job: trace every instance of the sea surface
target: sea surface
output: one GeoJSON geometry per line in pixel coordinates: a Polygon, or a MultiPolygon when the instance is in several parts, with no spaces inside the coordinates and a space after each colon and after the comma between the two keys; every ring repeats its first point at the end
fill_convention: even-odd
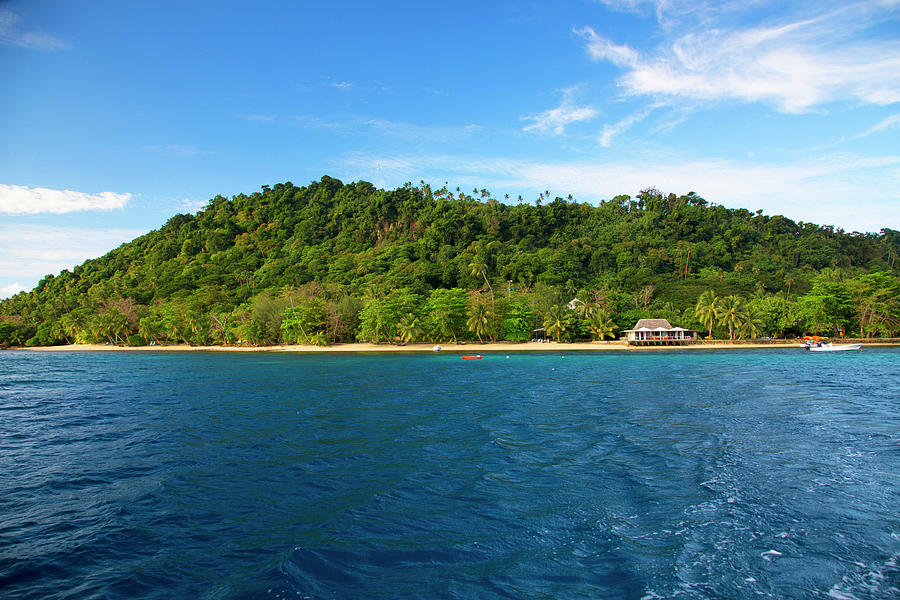
{"type": "Polygon", "coordinates": [[[459,354],[360,354],[0,352],[0,598],[139,598],[284,599],[304,598],[747,599],[880,599],[900,597],[900,350],[865,348],[859,353],[813,354],[798,349],[714,351],[486,354],[482,360],[460,360],[459,354]]]}

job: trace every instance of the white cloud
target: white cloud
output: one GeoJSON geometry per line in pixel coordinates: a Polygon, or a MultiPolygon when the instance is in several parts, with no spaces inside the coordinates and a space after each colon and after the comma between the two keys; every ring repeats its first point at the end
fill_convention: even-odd
{"type": "Polygon", "coordinates": [[[5,279],[23,282],[28,290],[47,274],[57,274],[64,269],[70,269],[88,259],[98,257],[146,232],[141,230],[121,229],[92,229],[72,227],[4,224],[0,227],[0,271],[5,279]]]}
{"type": "Polygon", "coordinates": [[[48,51],[65,50],[70,47],[67,43],[53,36],[40,32],[23,30],[19,25],[21,18],[18,14],[8,9],[0,7],[0,45],[21,47],[26,49],[48,51]]]}
{"type": "Polygon", "coordinates": [[[598,111],[592,107],[575,105],[572,98],[577,88],[570,88],[563,91],[563,96],[560,106],[543,112],[537,115],[525,116],[521,119],[532,121],[530,125],[524,126],[523,131],[537,131],[542,133],[551,132],[560,135],[564,134],[566,126],[573,123],[592,120],[598,115],[598,111]]]}
{"type": "Polygon", "coordinates": [[[858,136],[856,137],[864,137],[889,129],[900,127],[900,113],[888,117],[858,136]]]}
{"type": "Polygon", "coordinates": [[[0,184],[0,214],[19,215],[45,213],[66,213],[78,211],[108,210],[121,209],[132,199],[133,195],[129,193],[102,192],[97,194],[91,194],[67,190],[57,190],[45,188],[0,184]]]}
{"type": "MultiPolygon", "coordinates": [[[[512,195],[554,189],[564,195],[572,192],[580,201],[598,201],[622,194],[635,194],[648,186],[679,194],[694,191],[710,201],[733,208],[761,209],[768,215],[782,214],[795,220],[839,226],[849,231],[877,231],[885,227],[900,229],[900,156],[864,157],[856,155],[819,155],[788,164],[746,163],[717,159],[689,160],[666,156],[646,156],[638,160],[603,162],[543,163],[539,162],[442,156],[379,159],[384,179],[392,186],[411,180],[455,181],[458,185],[483,187],[512,195]]],[[[358,155],[348,159],[347,164],[357,175],[371,168],[376,162],[370,157],[358,155]]]]}
{"type": "Polygon", "coordinates": [[[613,138],[627,130],[633,125],[645,119],[650,113],[653,107],[651,107],[628,116],[614,124],[604,126],[603,130],[600,137],[600,144],[604,147],[608,147],[612,145],[613,138]]]}
{"type": "MultiPolygon", "coordinates": [[[[900,102],[900,41],[865,35],[867,28],[880,22],[891,9],[867,3],[839,7],[827,13],[800,19],[785,19],[782,23],[746,28],[709,22],[711,13],[693,16],[701,23],[696,28],[667,41],[645,57],[630,47],[613,43],[588,27],[576,31],[587,40],[586,48],[593,59],[608,61],[625,70],[619,82],[627,94],[699,101],[728,99],[768,103],[785,113],[803,113],[819,110],[830,103],[844,101],[866,104],[884,105],[900,102]]],[[[659,2],[657,13],[670,3],[659,2]]]]}
{"type": "Polygon", "coordinates": [[[13,296],[18,293],[25,290],[24,286],[18,282],[14,282],[0,287],[0,299],[4,299],[13,296]]]}
{"type": "Polygon", "coordinates": [[[636,67],[640,62],[640,58],[637,51],[626,45],[616,45],[609,40],[599,35],[591,27],[585,27],[581,29],[575,29],[574,32],[584,37],[587,41],[587,51],[594,60],[607,60],[620,67],[636,67]]]}
{"type": "Polygon", "coordinates": [[[190,213],[195,213],[202,209],[204,209],[208,203],[208,201],[201,200],[181,199],[181,205],[182,209],[190,213]]]}

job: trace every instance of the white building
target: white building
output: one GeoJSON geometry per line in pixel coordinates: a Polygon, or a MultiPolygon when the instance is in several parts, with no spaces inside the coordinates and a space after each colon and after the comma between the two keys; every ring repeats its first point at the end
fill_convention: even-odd
{"type": "Polygon", "coordinates": [[[697,331],[674,327],[665,319],[640,319],[632,330],[623,330],[627,345],[655,346],[662,345],[687,345],[697,340],[697,331]]]}

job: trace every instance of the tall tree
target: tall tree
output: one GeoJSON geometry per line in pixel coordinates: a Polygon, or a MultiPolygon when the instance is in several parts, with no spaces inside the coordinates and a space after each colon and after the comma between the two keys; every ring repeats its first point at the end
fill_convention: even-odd
{"type": "Polygon", "coordinates": [[[712,338],[712,329],[719,322],[721,309],[722,306],[720,301],[713,290],[707,290],[701,294],[695,306],[695,313],[701,322],[708,330],[708,337],[712,338]]]}
{"type": "Polygon", "coordinates": [[[601,341],[607,337],[612,337],[616,327],[611,317],[603,310],[596,309],[591,311],[588,320],[589,329],[593,337],[601,341]]]}
{"type": "Polygon", "coordinates": [[[488,335],[490,319],[487,306],[483,303],[475,301],[470,308],[468,313],[467,328],[478,337],[479,342],[483,342],[483,338],[488,335]]]}
{"type": "Polygon", "coordinates": [[[553,305],[544,320],[544,326],[545,330],[548,335],[555,335],[557,343],[561,341],[561,334],[568,330],[571,324],[571,317],[568,308],[562,305],[553,305]]]}

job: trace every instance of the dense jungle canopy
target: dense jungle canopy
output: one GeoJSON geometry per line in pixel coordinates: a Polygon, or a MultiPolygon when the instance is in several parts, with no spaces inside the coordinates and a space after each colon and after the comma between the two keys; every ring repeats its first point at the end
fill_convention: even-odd
{"type": "Polygon", "coordinates": [[[721,337],[789,336],[809,333],[892,337],[900,328],[899,232],[858,233],[712,204],[692,192],[678,197],[647,188],[635,197],[624,195],[593,205],[543,194],[533,203],[494,199],[486,189],[469,193],[411,185],[383,191],[364,181],[347,184],[327,176],[302,188],[287,182],[229,199],[218,195],[196,214],[176,214],[165,225],[95,259],[43,279],[36,288],[0,302],[0,346],[61,344],[68,342],[230,344],[438,341],[457,339],[528,340],[535,336],[566,340],[612,337],[644,317],[668,318],[673,324],[721,337]]]}

